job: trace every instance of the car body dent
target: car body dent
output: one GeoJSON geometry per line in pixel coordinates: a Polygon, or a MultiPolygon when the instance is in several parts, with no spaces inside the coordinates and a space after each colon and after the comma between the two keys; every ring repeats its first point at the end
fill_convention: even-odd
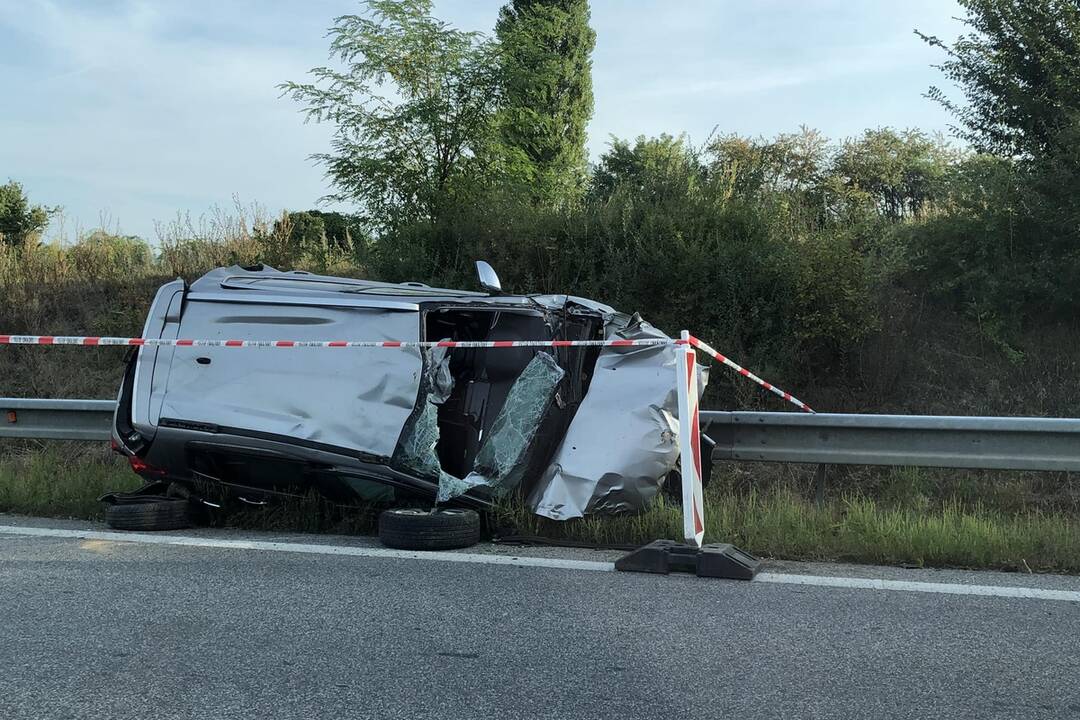
{"type": "MultiPolygon", "coordinates": [[[[241,352],[224,348],[140,348],[125,377],[113,436],[120,449],[184,484],[212,483],[237,493],[300,494],[314,489],[337,500],[356,496],[373,482],[432,501],[447,479],[468,478],[458,503],[481,506],[512,484],[540,515],[558,519],[641,509],[653,498],[678,457],[673,345],[634,348],[462,349],[426,358],[417,348],[336,350],[255,348],[241,352]],[[515,407],[530,408],[522,446],[510,453],[523,464],[506,485],[473,466],[478,458],[505,455],[494,422],[513,428],[515,407]],[[542,385],[550,396],[510,400],[517,380],[542,352],[556,370],[542,385]],[[402,462],[401,448],[426,412],[426,433],[412,453],[430,453],[425,463],[402,462]],[[440,369],[455,376],[433,397],[423,378],[440,369]]],[[[149,312],[144,337],[275,340],[394,340],[487,339],[577,339],[667,337],[648,323],[598,302],[569,295],[494,295],[409,284],[379,283],[257,268],[229,267],[211,271],[187,287],[179,280],[161,287],[149,312]]]]}

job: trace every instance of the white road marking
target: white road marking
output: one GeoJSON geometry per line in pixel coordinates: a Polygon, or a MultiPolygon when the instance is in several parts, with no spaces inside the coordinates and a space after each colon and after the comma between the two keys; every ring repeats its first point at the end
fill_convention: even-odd
{"type": "Polygon", "coordinates": [[[971,585],[954,583],[940,583],[861,578],[822,576],[761,572],[754,579],[758,582],[805,585],[826,587],[964,595],[1080,602],[1080,592],[1012,586],[971,585]]]}
{"type": "Polygon", "coordinates": [[[537,567],[594,571],[614,571],[614,564],[609,562],[471,553],[396,550],[373,547],[225,539],[130,532],[113,532],[17,526],[0,526],[0,535],[48,537],[176,546],[244,550],[255,550],[311,554],[400,559],[411,559],[448,562],[537,567]]]}
{"type": "MultiPolygon", "coordinates": [[[[175,546],[243,550],[256,550],[291,553],[419,560],[608,572],[615,571],[614,563],[566,559],[456,552],[407,551],[373,547],[332,545],[326,544],[224,539],[153,533],[120,532],[0,525],[0,535],[61,538],[175,546]]],[[[912,592],[1080,602],[1080,591],[1072,591],[1010,586],[993,586],[844,577],[760,572],[753,582],[838,588],[912,592]]]]}

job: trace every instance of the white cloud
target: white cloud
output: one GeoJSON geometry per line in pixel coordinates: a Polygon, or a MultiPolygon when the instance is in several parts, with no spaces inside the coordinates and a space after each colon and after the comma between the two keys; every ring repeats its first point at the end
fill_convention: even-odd
{"type": "MultiPolygon", "coordinates": [[[[0,0],[0,65],[5,105],[0,115],[0,181],[10,177],[23,181],[37,202],[65,205],[81,226],[93,226],[104,209],[127,231],[152,236],[154,219],[169,219],[178,209],[199,213],[214,204],[229,205],[234,195],[275,208],[308,208],[328,190],[321,171],[306,158],[327,148],[330,128],[304,124],[295,104],[279,97],[278,82],[304,78],[309,67],[326,63],[325,29],[335,16],[359,9],[354,0],[313,0],[305,4],[262,0],[167,2],[123,1],[102,4],[65,0],[0,0]]],[[[767,135],[808,123],[836,136],[870,124],[945,126],[944,114],[919,96],[938,76],[929,66],[934,56],[910,32],[915,25],[947,37],[955,33],[953,2],[857,3],[842,0],[736,2],[636,0],[593,0],[593,24],[599,35],[594,61],[596,112],[590,129],[592,154],[602,153],[608,136],[688,132],[699,141],[712,129],[767,135]]],[[[492,30],[501,0],[438,0],[435,13],[468,29],[492,30]]]]}
{"type": "MultiPolygon", "coordinates": [[[[149,235],[153,219],[138,209],[143,203],[161,206],[160,199],[171,199],[177,207],[197,210],[215,203],[228,203],[234,194],[258,199],[272,206],[310,206],[326,191],[321,174],[305,157],[326,147],[328,128],[303,125],[295,105],[278,97],[277,83],[300,76],[326,56],[318,34],[311,51],[275,44],[250,43],[238,35],[235,41],[211,42],[181,30],[185,17],[146,3],[128,3],[107,12],[41,1],[13,10],[6,4],[0,12],[3,34],[14,32],[35,49],[35,61],[11,68],[16,94],[23,96],[19,113],[5,113],[3,136],[19,140],[0,154],[0,168],[14,176],[63,179],[66,184],[85,188],[127,228],[149,235]]],[[[67,203],[68,198],[38,197],[41,201],[67,203]]],[[[70,209],[82,216],[97,209],[79,207],[70,209]]],[[[218,16],[224,27],[230,18],[218,16]]]]}

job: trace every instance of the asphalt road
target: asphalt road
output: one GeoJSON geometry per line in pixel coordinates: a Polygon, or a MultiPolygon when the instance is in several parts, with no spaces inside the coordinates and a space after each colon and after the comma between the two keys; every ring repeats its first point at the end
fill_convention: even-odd
{"type": "MultiPolygon", "coordinates": [[[[493,718],[884,718],[1080,718],[1080,602],[667,577],[568,569],[192,546],[148,545],[108,540],[0,535],[0,718],[493,718]]],[[[858,576],[1080,590],[1076,578],[1030,578],[992,574],[911,572],[849,567],[858,576]]],[[[784,571],[844,575],[843,566],[788,566],[784,571]]],[[[315,542],[363,547],[365,539],[320,538],[315,542]]],[[[558,550],[533,553],[558,558],[558,550]]]]}

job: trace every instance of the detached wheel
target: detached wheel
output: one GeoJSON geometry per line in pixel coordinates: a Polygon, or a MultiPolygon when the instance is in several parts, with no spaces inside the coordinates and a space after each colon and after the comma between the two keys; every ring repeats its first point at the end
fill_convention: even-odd
{"type": "Polygon", "coordinates": [[[378,535],[381,543],[390,548],[413,550],[442,550],[468,547],[480,542],[480,522],[478,513],[472,510],[460,509],[438,509],[430,511],[415,509],[391,509],[380,513],[378,535]]]}
{"type": "Polygon", "coordinates": [[[183,529],[191,526],[189,511],[189,500],[183,499],[153,497],[127,499],[107,505],[105,519],[107,525],[113,529],[135,531],[154,531],[183,529]]]}

